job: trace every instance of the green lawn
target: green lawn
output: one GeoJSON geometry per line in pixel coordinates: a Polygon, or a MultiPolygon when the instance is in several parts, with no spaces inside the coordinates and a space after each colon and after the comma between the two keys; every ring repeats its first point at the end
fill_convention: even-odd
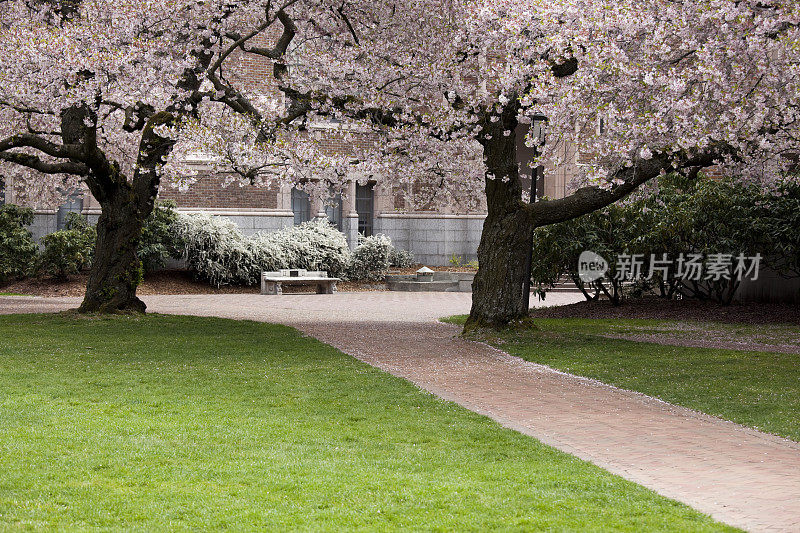
{"type": "Polygon", "coordinates": [[[625,530],[715,531],[727,528],[690,509],[424,392],[286,327],[216,319],[158,316],[78,319],[70,316],[19,315],[0,317],[0,529],[128,529],[389,530],[393,529],[458,530],[625,530]]]}
{"type": "MultiPolygon", "coordinates": [[[[800,327],[788,325],[750,325],[688,322],[682,323],[648,320],[534,319],[532,327],[514,328],[490,336],[489,342],[511,354],[567,372],[596,379],[622,388],[633,390],[759,429],[800,441],[800,355],[755,351],[669,346],[647,342],[611,339],[605,336],[629,336],[639,334],[665,335],[680,339],[713,338],[727,340],[754,340],[760,343],[797,345],[800,327]]],[[[446,321],[463,324],[465,317],[454,317],[446,321]]]]}

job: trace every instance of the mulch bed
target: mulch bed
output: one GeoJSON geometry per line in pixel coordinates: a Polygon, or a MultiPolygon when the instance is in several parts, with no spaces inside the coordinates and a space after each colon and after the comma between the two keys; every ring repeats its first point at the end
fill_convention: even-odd
{"type": "MultiPolygon", "coordinates": [[[[195,280],[189,272],[177,270],[156,272],[147,275],[137,291],[138,295],[178,295],[201,294],[257,294],[261,291],[259,286],[225,286],[218,288],[213,287],[206,283],[195,280]]],[[[48,297],[83,297],[87,281],[88,274],[81,274],[72,277],[67,281],[61,281],[45,277],[27,279],[13,282],[0,286],[0,292],[48,297]]],[[[345,292],[356,292],[382,290],[386,290],[385,284],[370,282],[343,282],[338,284],[338,290],[345,292]]],[[[314,287],[286,287],[284,293],[295,293],[314,292],[314,287]]]]}
{"type": "Polygon", "coordinates": [[[758,324],[791,324],[800,325],[800,305],[759,303],[737,303],[726,307],[713,302],[690,300],[669,301],[658,298],[644,298],[626,301],[623,305],[615,307],[607,301],[583,302],[569,305],[537,309],[532,316],[547,318],[623,319],[642,319],[688,321],[758,324]]]}
{"type": "MultiPolygon", "coordinates": [[[[478,270],[463,266],[459,267],[445,266],[435,267],[437,266],[428,266],[431,270],[439,272],[461,272],[474,273],[478,270]]],[[[421,268],[426,265],[419,264],[406,268],[391,268],[388,273],[391,275],[413,275],[421,268]]]]}

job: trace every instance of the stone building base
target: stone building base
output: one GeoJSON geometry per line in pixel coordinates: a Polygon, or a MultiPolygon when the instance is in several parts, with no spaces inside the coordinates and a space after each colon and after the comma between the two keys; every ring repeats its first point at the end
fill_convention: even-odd
{"type": "Polygon", "coordinates": [[[407,214],[384,214],[377,217],[375,221],[375,233],[382,233],[390,237],[396,247],[413,252],[417,262],[433,266],[446,266],[454,256],[464,263],[477,259],[477,251],[483,226],[484,216],[478,215],[429,215],[407,214]]]}
{"type": "MultiPolygon", "coordinates": [[[[463,263],[476,259],[484,217],[479,215],[386,214],[377,216],[374,222],[374,233],[388,235],[396,247],[413,253],[417,262],[432,266],[446,266],[454,256],[463,263]]],[[[245,235],[249,236],[259,232],[271,232],[293,225],[294,221],[292,212],[253,212],[237,210],[213,210],[204,212],[228,218],[237,224],[245,235]]],[[[57,229],[57,213],[47,211],[38,211],[35,216],[34,222],[29,228],[37,241],[57,229]]],[[[343,221],[343,230],[352,249],[358,244],[358,217],[345,217],[343,221]]],[[[84,212],[92,223],[96,223],[99,213],[88,210],[84,212]]],[[[184,213],[202,212],[200,210],[178,209],[184,213]]]]}

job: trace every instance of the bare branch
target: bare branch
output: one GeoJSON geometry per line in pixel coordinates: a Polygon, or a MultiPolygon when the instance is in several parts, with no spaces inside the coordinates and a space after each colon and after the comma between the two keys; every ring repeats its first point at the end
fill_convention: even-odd
{"type": "Polygon", "coordinates": [[[89,170],[85,164],[69,161],[63,162],[47,162],[33,155],[14,152],[0,152],[0,160],[13,163],[24,166],[45,174],[70,174],[80,176],[88,176],[89,170]]]}
{"type": "Polygon", "coordinates": [[[725,152],[730,151],[726,148],[708,151],[692,157],[686,157],[676,165],[674,156],[667,154],[657,155],[648,160],[636,159],[633,166],[622,169],[616,173],[615,177],[623,182],[607,190],[594,186],[584,187],[564,198],[525,204],[525,208],[531,218],[532,223],[537,227],[567,221],[578,217],[609,205],[625,197],[646,182],[657,177],[663,172],[686,170],[694,170],[711,166],[720,159],[725,152]]]}

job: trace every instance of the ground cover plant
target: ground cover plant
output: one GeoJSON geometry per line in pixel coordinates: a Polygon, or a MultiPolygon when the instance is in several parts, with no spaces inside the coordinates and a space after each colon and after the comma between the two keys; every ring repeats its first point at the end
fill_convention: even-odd
{"type": "Polygon", "coordinates": [[[727,528],[690,509],[426,393],[286,327],[206,318],[152,316],[100,318],[70,316],[21,315],[0,317],[0,485],[0,528],[111,529],[184,529],[405,529],[642,530],[717,531],[727,528]]]}
{"type": "MultiPolygon", "coordinates": [[[[765,431],[800,441],[800,326],[785,324],[756,325],[685,321],[569,319],[536,318],[535,324],[510,328],[490,335],[488,341],[514,356],[626,389],[641,392],[654,397],[765,431]],[[729,349],[737,344],[741,349],[729,349]]],[[[447,321],[463,323],[466,317],[455,317],[447,321]]]]}

